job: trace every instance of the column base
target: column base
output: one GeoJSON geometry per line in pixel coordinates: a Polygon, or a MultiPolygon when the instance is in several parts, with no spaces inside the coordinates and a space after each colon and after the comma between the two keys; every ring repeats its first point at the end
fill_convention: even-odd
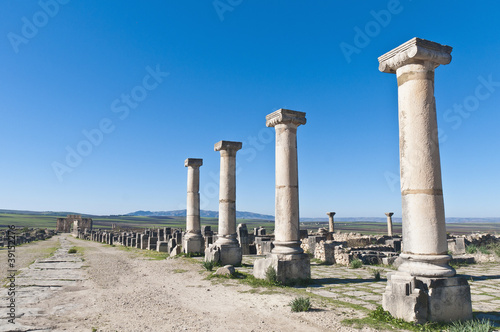
{"type": "Polygon", "coordinates": [[[254,264],[253,273],[256,278],[265,279],[267,269],[271,266],[276,270],[277,280],[285,284],[297,280],[309,279],[311,277],[310,268],[310,259],[309,255],[304,253],[296,254],[283,254],[269,253],[266,258],[255,260],[254,264]]]}
{"type": "Polygon", "coordinates": [[[188,234],[191,236],[186,236],[183,240],[183,245],[182,245],[184,254],[185,253],[203,253],[205,249],[204,244],[204,240],[201,234],[188,234]]]}
{"type": "Polygon", "coordinates": [[[470,288],[466,279],[464,276],[445,277],[439,278],[416,277],[406,273],[398,271],[399,272],[389,273],[387,277],[388,281],[382,301],[382,305],[385,310],[390,312],[392,316],[420,324],[428,322],[450,322],[460,320],[467,320],[472,319],[472,312],[470,288]]]}
{"type": "Polygon", "coordinates": [[[273,241],[274,247],[272,250],[272,253],[277,254],[287,255],[294,254],[300,254],[304,253],[303,249],[300,247],[301,243],[301,241],[273,241]]]}
{"type": "Polygon", "coordinates": [[[447,255],[419,255],[403,253],[399,256],[402,262],[398,269],[399,272],[407,273],[413,276],[417,276],[433,278],[446,277],[454,277],[457,271],[447,264],[451,260],[451,256],[447,255]]]}
{"type": "Polygon", "coordinates": [[[216,242],[205,249],[205,261],[212,261],[220,263],[223,266],[227,265],[240,266],[242,259],[242,249],[237,244],[221,245],[216,242]]]}

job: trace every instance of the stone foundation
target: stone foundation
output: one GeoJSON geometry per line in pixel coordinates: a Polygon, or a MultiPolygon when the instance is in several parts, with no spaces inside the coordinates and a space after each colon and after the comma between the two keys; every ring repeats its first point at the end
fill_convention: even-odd
{"type": "Polygon", "coordinates": [[[263,259],[257,259],[254,263],[254,268],[253,273],[256,278],[265,279],[266,277],[266,272],[269,266],[271,266],[276,270],[277,276],[277,280],[284,283],[295,280],[308,279],[311,277],[310,268],[310,259],[308,254],[274,254],[272,253],[267,255],[267,257],[263,259]]]}
{"type": "Polygon", "coordinates": [[[203,253],[205,249],[205,245],[203,237],[202,237],[200,233],[199,236],[184,237],[183,244],[182,248],[184,253],[203,253]]]}
{"type": "Polygon", "coordinates": [[[435,322],[450,322],[458,320],[465,320],[472,319],[472,313],[470,287],[465,277],[461,276],[440,278],[435,278],[415,277],[405,273],[399,272],[389,273],[387,277],[388,281],[385,293],[383,295],[382,305],[384,309],[390,312],[392,316],[416,323],[422,324],[428,321],[435,322]]]}
{"type": "Polygon", "coordinates": [[[227,265],[240,266],[242,259],[242,249],[237,245],[220,245],[216,243],[211,245],[205,249],[205,261],[211,261],[218,262],[223,266],[227,265]]]}

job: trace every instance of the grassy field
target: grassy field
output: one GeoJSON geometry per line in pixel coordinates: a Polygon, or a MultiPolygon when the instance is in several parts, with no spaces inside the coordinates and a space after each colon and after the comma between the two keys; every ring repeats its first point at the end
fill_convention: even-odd
{"type": "MultiPolygon", "coordinates": [[[[112,224],[116,224],[119,228],[124,229],[132,228],[137,229],[166,227],[179,228],[185,229],[185,217],[178,217],[154,216],[150,217],[132,216],[107,216],[105,217],[94,217],[93,222],[94,228],[110,229],[112,224]]],[[[55,229],[58,216],[54,215],[41,215],[0,213],[0,230],[5,228],[9,225],[14,225],[18,227],[29,227],[48,228],[55,229]]],[[[386,234],[388,229],[385,222],[349,222],[335,221],[335,231],[360,233],[365,234],[386,234]]],[[[447,223],[447,232],[454,234],[467,234],[475,232],[487,232],[500,234],[500,223],[447,223]]],[[[262,226],[266,228],[268,235],[274,231],[274,222],[252,219],[238,219],[236,223],[245,223],[250,233],[256,227],[262,226]]],[[[301,229],[316,231],[321,227],[328,228],[328,222],[308,222],[306,223],[301,223],[301,229]]],[[[211,226],[213,231],[217,231],[217,218],[201,218],[201,224],[211,226]]],[[[401,223],[394,223],[394,234],[401,234],[401,223]]]]}

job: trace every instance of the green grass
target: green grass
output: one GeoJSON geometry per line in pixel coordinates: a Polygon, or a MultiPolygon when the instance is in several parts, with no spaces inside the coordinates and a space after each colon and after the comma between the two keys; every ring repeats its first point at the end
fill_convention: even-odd
{"type": "Polygon", "coordinates": [[[493,331],[493,327],[490,321],[488,320],[484,320],[484,319],[480,321],[478,320],[472,320],[464,322],[453,322],[448,330],[448,332],[460,332],[464,331],[471,332],[486,332],[493,331]]]}
{"type": "Polygon", "coordinates": [[[289,303],[289,306],[291,306],[291,311],[294,312],[303,312],[308,311],[311,307],[311,305],[309,297],[298,297],[294,299],[289,303]]]}
{"type": "Polygon", "coordinates": [[[212,261],[202,261],[201,264],[207,271],[212,271],[215,265],[214,261],[210,260],[212,261]]]}
{"type": "Polygon", "coordinates": [[[378,306],[376,310],[370,312],[366,317],[358,319],[348,319],[343,321],[342,323],[356,328],[371,327],[375,329],[386,330],[394,330],[398,331],[402,330],[419,331],[437,331],[460,332],[470,331],[471,332],[488,332],[494,330],[490,322],[491,321],[483,320],[473,320],[465,322],[455,322],[447,324],[443,323],[429,322],[425,324],[418,324],[404,321],[403,319],[394,318],[389,312],[383,310],[382,306],[378,306]]]}
{"type": "Polygon", "coordinates": [[[68,252],[69,254],[73,254],[77,253],[77,249],[74,247],[73,247],[69,249],[68,252]]]}
{"type": "Polygon", "coordinates": [[[361,268],[363,264],[362,265],[362,261],[356,258],[357,259],[353,259],[350,263],[350,268],[354,269],[361,268]]]}

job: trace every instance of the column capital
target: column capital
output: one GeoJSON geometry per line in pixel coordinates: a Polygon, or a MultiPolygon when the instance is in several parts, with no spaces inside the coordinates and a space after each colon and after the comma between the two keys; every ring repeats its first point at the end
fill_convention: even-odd
{"type": "Polygon", "coordinates": [[[445,65],[451,62],[451,57],[452,47],[423,39],[415,37],[408,41],[388,52],[378,58],[379,64],[379,71],[387,73],[396,73],[396,69],[407,64],[414,63],[419,61],[428,61],[434,64],[434,69],[441,64],[445,65]]]}
{"type": "Polygon", "coordinates": [[[203,165],[203,159],[189,158],[187,158],[184,163],[185,165],[185,167],[199,167],[203,165]]]}
{"type": "Polygon", "coordinates": [[[229,150],[237,151],[241,149],[242,147],[242,142],[228,141],[227,141],[222,140],[214,144],[214,151],[229,150]]]}
{"type": "Polygon", "coordinates": [[[393,217],[391,216],[395,213],[391,212],[388,212],[384,214],[388,217],[393,217]]]}
{"type": "Polygon", "coordinates": [[[289,124],[291,123],[297,126],[302,125],[306,123],[305,112],[302,112],[285,109],[280,109],[276,111],[267,115],[266,118],[266,127],[274,127],[278,124],[289,124]]]}
{"type": "Polygon", "coordinates": [[[326,213],[329,217],[333,217],[336,213],[337,212],[328,212],[326,213]]]}

